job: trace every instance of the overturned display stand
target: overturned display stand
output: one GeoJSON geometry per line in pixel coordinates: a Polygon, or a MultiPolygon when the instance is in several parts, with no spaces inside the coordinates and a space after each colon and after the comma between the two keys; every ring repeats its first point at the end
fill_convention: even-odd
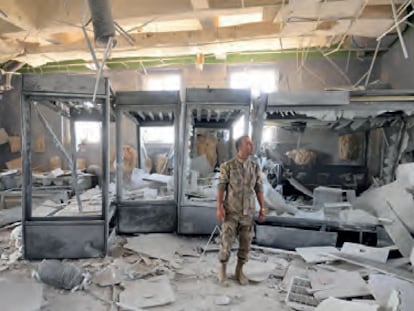
{"type": "MultiPolygon", "coordinates": [[[[413,90],[370,90],[366,91],[342,92],[307,92],[273,93],[258,99],[254,101],[254,112],[257,117],[253,125],[253,135],[257,150],[260,149],[264,126],[277,123],[282,127],[292,127],[293,123],[301,127],[320,122],[336,136],[359,132],[365,133],[361,160],[355,167],[369,167],[369,171],[378,174],[378,181],[383,184],[392,181],[395,176],[395,171],[404,146],[404,139],[406,131],[413,127],[414,95],[413,90]],[[370,158],[379,158],[378,163],[370,163],[370,158]]],[[[355,223],[342,220],[337,217],[329,217],[322,219],[298,217],[267,216],[265,224],[256,226],[256,238],[258,243],[262,245],[286,248],[313,246],[319,246],[322,239],[321,234],[330,242],[324,245],[337,245],[343,242],[342,232],[357,232],[360,243],[376,244],[377,225],[361,222],[355,223]],[[331,234],[338,232],[338,240],[331,234]],[[290,239],[286,240],[287,235],[290,239]]],[[[353,173],[351,166],[347,172],[353,173]]],[[[305,179],[298,182],[305,183],[305,179]]],[[[308,145],[311,150],[313,145],[308,145]]],[[[313,176],[318,174],[314,171],[313,176]]]]}
{"type": "Polygon", "coordinates": [[[220,164],[236,155],[234,144],[234,136],[248,133],[249,116],[251,103],[250,90],[220,89],[186,89],[185,113],[182,126],[185,132],[182,148],[183,161],[178,213],[178,232],[182,234],[210,234],[218,223],[216,219],[216,204],[218,173],[220,164]]]}
{"type": "Polygon", "coordinates": [[[178,160],[180,105],[179,91],[138,91],[134,92],[118,92],[115,101],[117,157],[116,165],[117,187],[117,232],[125,233],[176,232],[177,223],[178,169],[178,160]]]}
{"type": "Polygon", "coordinates": [[[57,74],[37,75],[27,74],[22,76],[21,114],[22,136],[22,171],[23,175],[22,190],[22,197],[23,255],[25,259],[62,258],[84,258],[105,256],[108,248],[108,240],[109,222],[115,211],[110,207],[109,192],[109,132],[110,110],[110,87],[108,79],[102,77],[97,84],[94,76],[57,74]],[[34,116],[38,118],[44,126],[44,132],[52,138],[61,155],[72,171],[72,189],[76,193],[75,208],[80,211],[69,215],[62,213],[51,216],[37,215],[33,213],[32,196],[32,143],[34,131],[32,120],[34,116]],[[101,154],[102,158],[101,197],[96,213],[88,213],[83,211],[78,189],[75,131],[75,124],[76,120],[100,122],[102,139],[101,154]],[[47,120],[41,111],[45,109],[60,115],[70,121],[71,153],[68,153],[58,137],[53,131],[47,120]],[[97,99],[92,103],[95,89],[97,99]]]}

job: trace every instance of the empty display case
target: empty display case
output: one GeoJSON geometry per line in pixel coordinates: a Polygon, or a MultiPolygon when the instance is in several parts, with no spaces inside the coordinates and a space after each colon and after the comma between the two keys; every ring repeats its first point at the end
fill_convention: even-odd
{"type": "Polygon", "coordinates": [[[21,113],[22,163],[22,198],[23,256],[27,259],[60,258],[80,258],[105,256],[108,248],[109,223],[114,213],[114,208],[110,208],[109,179],[109,158],[110,87],[108,79],[102,78],[96,83],[95,76],[58,74],[36,75],[28,74],[22,76],[21,113]],[[101,140],[98,159],[99,163],[100,187],[94,190],[94,197],[85,198],[80,192],[82,180],[77,169],[78,165],[75,126],[77,120],[95,121],[99,124],[101,140]],[[61,208],[55,200],[40,209],[32,200],[33,194],[37,189],[38,180],[42,181],[43,187],[55,189],[61,187],[63,193],[68,187],[76,195],[67,202],[59,199],[59,203],[63,202],[61,208]],[[31,162],[37,158],[45,158],[52,145],[56,154],[50,158],[50,163],[34,167],[31,162]],[[63,125],[68,125],[70,132],[63,136],[63,125]],[[63,185],[50,185],[50,180],[62,182],[63,185]],[[52,214],[44,211],[45,207],[56,211],[52,214]],[[62,130],[60,134],[55,133],[55,129],[62,130]],[[68,185],[64,187],[64,180],[68,181],[68,185]],[[92,102],[95,91],[96,101],[92,102]],[[62,117],[70,123],[61,121],[62,117]],[[45,142],[44,135],[49,143],[45,142]]]}
{"type": "Polygon", "coordinates": [[[178,214],[178,232],[184,234],[210,234],[217,223],[216,218],[216,206],[217,186],[220,164],[230,159],[236,155],[234,139],[248,133],[249,118],[251,99],[249,90],[219,89],[186,89],[185,109],[182,127],[185,132],[182,147],[182,160],[181,183],[178,214]]]}
{"type": "Polygon", "coordinates": [[[177,224],[178,170],[179,121],[180,117],[180,102],[179,93],[175,91],[138,91],[136,92],[118,92],[115,101],[116,123],[116,135],[117,155],[116,160],[117,192],[117,231],[123,233],[175,232],[177,224]]]}

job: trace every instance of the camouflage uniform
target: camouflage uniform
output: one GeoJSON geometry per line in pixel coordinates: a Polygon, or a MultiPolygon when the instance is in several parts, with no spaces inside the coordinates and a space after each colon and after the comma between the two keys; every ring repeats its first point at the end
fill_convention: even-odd
{"type": "Polygon", "coordinates": [[[225,218],[222,225],[221,236],[221,243],[219,255],[219,260],[223,263],[227,263],[229,259],[232,245],[237,233],[239,234],[239,245],[238,258],[241,263],[247,262],[249,249],[253,234],[254,217],[255,209],[255,200],[256,192],[263,192],[263,187],[260,175],[260,169],[258,165],[250,159],[243,161],[236,157],[222,164],[220,170],[220,176],[218,186],[218,190],[225,190],[225,197],[223,205],[225,212],[225,218]]]}

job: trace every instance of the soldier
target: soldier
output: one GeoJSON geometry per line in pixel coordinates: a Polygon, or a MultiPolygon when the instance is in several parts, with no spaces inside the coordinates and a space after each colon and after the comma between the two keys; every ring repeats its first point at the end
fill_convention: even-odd
{"type": "Polygon", "coordinates": [[[259,166],[248,157],[253,154],[253,144],[249,136],[243,136],[236,140],[235,144],[237,152],[237,156],[221,165],[218,187],[216,216],[219,222],[222,222],[221,239],[219,258],[221,265],[218,275],[219,282],[224,286],[226,283],[226,268],[230,255],[232,244],[237,234],[239,235],[239,242],[238,259],[235,273],[235,277],[241,285],[248,285],[248,280],[242,271],[243,265],[247,262],[253,231],[255,207],[254,197],[256,194],[260,207],[259,220],[263,223],[265,216],[263,187],[260,175],[261,174],[259,166]]]}

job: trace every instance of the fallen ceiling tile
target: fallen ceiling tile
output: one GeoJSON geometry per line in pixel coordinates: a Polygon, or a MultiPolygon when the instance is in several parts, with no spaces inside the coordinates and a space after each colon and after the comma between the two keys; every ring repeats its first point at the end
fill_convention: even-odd
{"type": "Polygon", "coordinates": [[[121,292],[119,297],[121,305],[136,308],[145,308],[166,305],[175,302],[175,295],[167,276],[160,276],[144,280],[139,280],[131,282],[126,282],[122,283],[125,290],[121,292]]]}
{"type": "Polygon", "coordinates": [[[43,300],[43,286],[33,280],[25,281],[21,281],[5,279],[0,279],[0,292],[1,310],[14,311],[31,311],[40,310],[43,300]]]}
{"type": "Polygon", "coordinates": [[[376,311],[380,310],[378,305],[373,305],[369,303],[355,302],[342,300],[331,297],[330,297],[319,304],[315,310],[316,311],[333,311],[331,310],[340,311],[376,311]]]}
{"type": "Polygon", "coordinates": [[[174,255],[177,250],[180,249],[181,244],[179,238],[173,235],[169,234],[150,234],[146,235],[141,235],[137,237],[127,238],[128,243],[123,246],[126,248],[153,258],[157,258],[162,259],[167,261],[171,261],[174,259],[174,255]]]}
{"type": "Polygon", "coordinates": [[[346,254],[353,255],[384,263],[387,261],[389,253],[389,249],[385,248],[380,248],[370,247],[363,245],[354,243],[346,242],[345,242],[341,248],[341,252],[346,254]]]}
{"type": "Polygon", "coordinates": [[[312,285],[312,289],[314,292],[314,296],[318,299],[325,299],[329,297],[344,298],[348,298],[364,296],[370,294],[370,291],[367,285],[358,272],[336,272],[310,271],[308,274],[312,285]]]}
{"type": "Polygon", "coordinates": [[[391,289],[396,289],[399,293],[400,304],[399,309],[401,311],[407,311],[412,310],[412,306],[414,305],[414,286],[410,283],[390,276],[379,274],[370,274],[369,276],[368,285],[373,295],[376,300],[380,305],[385,306],[390,298],[390,293],[391,289]]]}
{"type": "Polygon", "coordinates": [[[336,260],[335,259],[326,255],[326,254],[337,253],[339,252],[337,248],[330,246],[326,246],[324,247],[311,247],[297,248],[295,249],[298,254],[308,263],[318,263],[330,261],[336,260]]]}

